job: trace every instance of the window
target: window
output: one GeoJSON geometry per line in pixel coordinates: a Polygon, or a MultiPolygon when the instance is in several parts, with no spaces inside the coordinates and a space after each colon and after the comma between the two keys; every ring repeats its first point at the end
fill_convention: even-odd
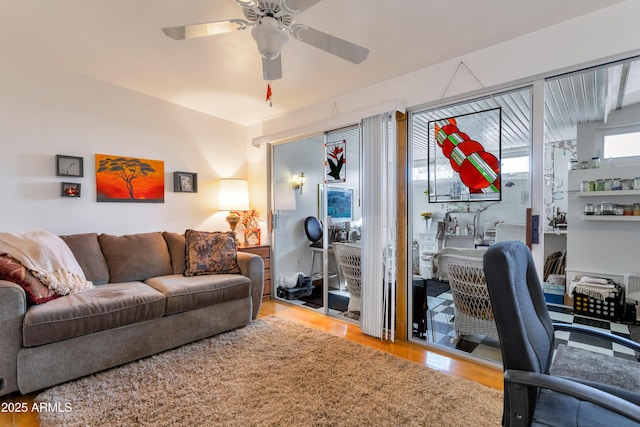
{"type": "Polygon", "coordinates": [[[604,136],[604,159],[612,158],[640,156],[640,131],[626,133],[614,134],[604,136]]]}
{"type": "Polygon", "coordinates": [[[522,156],[520,157],[502,158],[501,161],[502,166],[501,171],[502,175],[513,173],[525,172],[529,172],[529,156],[522,156]]]}

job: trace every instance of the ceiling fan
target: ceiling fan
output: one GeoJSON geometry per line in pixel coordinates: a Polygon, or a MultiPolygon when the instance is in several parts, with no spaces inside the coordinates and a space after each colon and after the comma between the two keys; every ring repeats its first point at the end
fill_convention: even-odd
{"type": "Polygon", "coordinates": [[[296,16],[322,0],[283,0],[269,1],[247,0],[234,0],[238,5],[242,6],[245,19],[234,19],[182,26],[163,28],[165,35],[176,40],[188,39],[220,34],[252,27],[252,35],[256,42],[262,58],[264,80],[275,80],[282,78],[281,50],[292,34],[296,39],[356,64],[363,62],[368,56],[369,50],[363,47],[304,25],[294,23],[296,16]]]}

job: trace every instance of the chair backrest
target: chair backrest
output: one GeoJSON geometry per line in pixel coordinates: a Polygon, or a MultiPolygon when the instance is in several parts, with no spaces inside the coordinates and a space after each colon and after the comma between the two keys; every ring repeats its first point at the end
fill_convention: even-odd
{"type": "Polygon", "coordinates": [[[322,225],[318,218],[312,216],[308,216],[310,217],[305,218],[304,225],[305,233],[309,241],[313,243],[317,242],[322,239],[323,234],[323,230],[322,225]]]}
{"type": "Polygon", "coordinates": [[[484,270],[501,346],[504,369],[515,369],[541,373],[548,373],[553,350],[553,327],[544,299],[543,290],[538,277],[530,250],[523,242],[514,240],[496,243],[490,246],[484,256],[484,270]]]}
{"type": "Polygon", "coordinates": [[[448,271],[447,274],[456,310],[460,311],[469,316],[485,320],[493,320],[494,317],[489,297],[484,271],[482,258],[478,258],[453,255],[444,255],[448,271]]]}
{"type": "Polygon", "coordinates": [[[347,281],[349,283],[353,285],[360,285],[361,279],[361,249],[360,245],[345,243],[339,243],[335,242],[333,246],[336,258],[341,269],[343,275],[347,281]]]}

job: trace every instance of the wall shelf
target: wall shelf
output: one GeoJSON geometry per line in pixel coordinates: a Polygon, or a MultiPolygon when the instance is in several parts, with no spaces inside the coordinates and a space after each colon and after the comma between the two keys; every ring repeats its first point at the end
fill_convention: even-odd
{"type": "Polygon", "coordinates": [[[640,216],[618,215],[583,215],[583,220],[594,221],[616,221],[627,222],[640,221],[640,216]]]}
{"type": "Polygon", "coordinates": [[[615,196],[640,196],[640,190],[634,190],[626,190],[604,191],[596,191],[580,192],[576,192],[578,197],[592,197],[615,196]]]}

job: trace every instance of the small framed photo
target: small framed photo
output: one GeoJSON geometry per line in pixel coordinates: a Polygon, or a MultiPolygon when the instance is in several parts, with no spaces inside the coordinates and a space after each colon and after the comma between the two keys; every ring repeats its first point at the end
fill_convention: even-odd
{"type": "Polygon", "coordinates": [[[174,172],[174,192],[180,192],[197,193],[197,173],[183,172],[174,172]]]}
{"type": "Polygon", "coordinates": [[[61,185],[61,196],[64,197],[80,197],[81,193],[81,185],[80,183],[76,183],[62,182],[61,185]]]}
{"type": "Polygon", "coordinates": [[[56,176],[83,177],[83,157],[70,156],[66,155],[56,155],[56,176]]]}

